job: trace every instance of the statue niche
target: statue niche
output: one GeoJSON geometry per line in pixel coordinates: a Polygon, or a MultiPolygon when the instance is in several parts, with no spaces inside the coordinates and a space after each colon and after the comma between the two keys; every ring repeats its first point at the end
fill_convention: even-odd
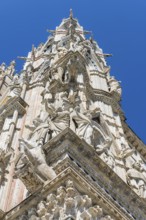
{"type": "Polygon", "coordinates": [[[62,67],[58,67],[57,69],[53,69],[51,73],[52,78],[51,83],[55,82],[56,81],[60,82],[58,83],[63,83],[62,79],[64,70],[63,69],[62,67]]]}
{"type": "Polygon", "coordinates": [[[80,74],[81,70],[84,69],[85,71],[85,67],[83,66],[83,62],[78,56],[74,55],[73,57],[72,55],[66,64],[64,68],[64,72],[62,76],[63,82],[65,83],[69,83],[73,84],[75,83],[80,83],[80,82],[78,82],[78,80],[78,78],[80,78],[82,79],[79,79],[79,81],[81,81],[82,84],[83,82],[84,84],[83,79],[83,74],[80,74]]]}

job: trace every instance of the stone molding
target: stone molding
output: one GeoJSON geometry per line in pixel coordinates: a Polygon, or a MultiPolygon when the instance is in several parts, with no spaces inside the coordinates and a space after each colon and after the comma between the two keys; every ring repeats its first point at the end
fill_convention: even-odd
{"type": "Polygon", "coordinates": [[[93,198],[93,203],[98,205],[102,207],[103,210],[109,215],[114,216],[112,217],[116,220],[122,219],[120,220],[133,220],[134,218],[127,213],[122,209],[120,211],[120,207],[117,203],[113,204],[99,192],[92,184],[88,182],[86,178],[85,178],[80,174],[76,171],[75,172],[72,168],[68,168],[59,174],[56,178],[49,182],[46,182],[42,189],[38,191],[34,194],[29,197],[19,205],[15,208],[6,214],[3,218],[3,220],[12,220],[16,219],[20,216],[27,215],[26,210],[28,210],[36,206],[40,201],[44,201],[44,200],[47,196],[48,195],[57,190],[60,186],[64,186],[64,185],[68,180],[72,180],[77,189],[82,192],[83,195],[86,194],[93,198]]]}
{"type": "Polygon", "coordinates": [[[126,136],[129,143],[131,145],[142,155],[145,160],[146,160],[146,146],[134,132],[127,124],[124,120],[122,123],[125,135],[126,136]]]}
{"type": "Polygon", "coordinates": [[[73,158],[75,162],[80,165],[78,166],[83,168],[90,177],[96,180],[100,186],[104,188],[104,190],[108,191],[108,194],[112,196],[126,209],[128,203],[130,204],[128,209],[132,214],[133,209],[133,205],[135,205],[135,201],[140,212],[146,210],[145,200],[141,198],[133,191],[131,189],[105,162],[101,159],[97,153],[95,153],[94,148],[86,143],[85,141],[80,139],[73,131],[67,128],[53,139],[45,145],[44,144],[44,149],[46,153],[48,162],[55,164],[56,158],[60,160],[59,161],[63,160],[61,168],[58,164],[58,167],[56,171],[58,174],[58,168],[61,171],[66,168],[64,160],[62,159],[66,154],[73,158]],[[114,191],[112,190],[114,186],[114,191]]]}

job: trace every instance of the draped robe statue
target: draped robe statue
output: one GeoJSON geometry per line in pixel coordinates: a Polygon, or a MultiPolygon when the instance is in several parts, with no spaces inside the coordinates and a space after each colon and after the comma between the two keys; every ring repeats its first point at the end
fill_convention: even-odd
{"type": "Polygon", "coordinates": [[[20,144],[20,152],[19,159],[16,165],[16,170],[18,170],[23,167],[30,161],[36,171],[37,174],[45,180],[54,178],[56,175],[53,169],[47,165],[45,158],[44,152],[43,151],[42,146],[44,143],[46,139],[46,142],[50,137],[50,133],[49,135],[50,127],[50,126],[47,119],[45,122],[38,116],[38,117],[33,120],[33,126],[25,126],[31,130],[31,132],[26,140],[25,139],[21,139],[19,140],[20,144]]]}
{"type": "Polygon", "coordinates": [[[140,163],[141,162],[135,162],[133,165],[133,167],[127,171],[127,181],[130,186],[138,193],[140,197],[146,198],[146,176],[142,173],[145,172],[144,167],[143,169],[140,163]]]}
{"type": "Polygon", "coordinates": [[[92,120],[92,116],[90,112],[88,111],[85,115],[81,113],[78,111],[74,111],[71,113],[71,117],[73,121],[74,120],[77,126],[76,131],[76,132],[79,136],[80,137],[84,139],[87,143],[96,147],[94,141],[93,141],[95,137],[94,136],[98,133],[100,138],[102,138],[102,140],[106,140],[106,135],[102,127],[96,122],[92,120]]]}

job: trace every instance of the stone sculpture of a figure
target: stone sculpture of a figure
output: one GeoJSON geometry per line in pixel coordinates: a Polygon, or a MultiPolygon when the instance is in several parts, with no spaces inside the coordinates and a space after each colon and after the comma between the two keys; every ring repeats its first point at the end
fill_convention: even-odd
{"type": "Polygon", "coordinates": [[[22,89],[20,84],[18,75],[14,75],[16,76],[13,76],[13,80],[11,85],[10,86],[10,90],[9,99],[11,97],[20,96],[21,92],[22,89]]]}
{"type": "Polygon", "coordinates": [[[38,146],[42,146],[46,140],[46,143],[49,139],[50,138],[48,134],[49,134],[49,126],[48,121],[43,121],[40,117],[39,115],[38,117],[37,117],[33,120],[33,124],[32,126],[26,125],[26,129],[27,128],[31,131],[28,137],[28,140],[29,144],[34,144],[38,146]]]}
{"type": "Polygon", "coordinates": [[[52,168],[48,166],[46,162],[44,153],[42,149],[42,145],[43,145],[46,139],[46,141],[50,138],[49,133],[49,126],[48,121],[44,122],[40,118],[39,116],[33,120],[33,126],[25,126],[31,130],[27,140],[23,139],[21,139],[19,140],[20,144],[20,161],[16,166],[16,170],[26,165],[27,162],[30,161],[37,173],[38,174],[45,179],[51,179],[55,177],[56,175],[52,168]]]}
{"type": "Polygon", "coordinates": [[[78,68],[79,62],[77,59],[77,57],[73,56],[69,59],[69,60],[67,64],[67,71],[68,75],[67,79],[68,77],[68,82],[74,83],[76,80],[78,68]]]}
{"type": "Polygon", "coordinates": [[[55,81],[57,81],[61,83],[62,82],[62,78],[63,72],[64,71],[62,67],[58,67],[57,69],[53,69],[51,75],[52,73],[52,82],[55,81]]]}
{"type": "Polygon", "coordinates": [[[92,115],[90,111],[88,111],[84,114],[81,113],[77,110],[76,110],[72,112],[71,116],[72,118],[75,122],[77,126],[76,131],[76,132],[79,136],[80,137],[84,139],[89,144],[94,146],[94,140],[96,133],[100,134],[100,137],[102,137],[104,141],[105,139],[106,141],[106,135],[105,135],[103,130],[101,126],[96,122],[92,120],[92,115]]]}
{"type": "Polygon", "coordinates": [[[8,68],[6,69],[6,73],[12,76],[14,74],[15,70],[16,61],[15,63],[14,59],[10,64],[8,68]]]}
{"type": "Polygon", "coordinates": [[[6,66],[5,62],[4,64],[3,62],[0,66],[0,76],[3,76],[5,72],[6,66]]]}
{"type": "Polygon", "coordinates": [[[53,169],[47,165],[45,158],[44,152],[43,151],[41,147],[42,146],[31,145],[26,141],[23,139],[21,139],[19,140],[20,144],[20,149],[22,148],[29,161],[31,162],[35,169],[37,174],[45,180],[50,179],[50,180],[56,177],[56,175],[53,169]]]}
{"type": "Polygon", "coordinates": [[[42,149],[42,147],[49,139],[53,138],[57,135],[67,127],[69,127],[69,121],[70,117],[68,111],[64,111],[62,112],[60,108],[56,109],[53,105],[49,104],[47,98],[45,101],[44,99],[45,105],[45,111],[46,109],[47,116],[45,115],[44,121],[41,117],[41,114],[33,120],[33,126],[25,126],[31,131],[27,139],[28,140],[20,139],[20,145],[21,159],[22,163],[18,164],[21,166],[25,165],[25,155],[31,163],[32,163],[35,168],[36,172],[45,179],[51,179],[55,177],[56,175],[52,168],[48,166],[46,162],[44,153],[42,149]]]}
{"type": "Polygon", "coordinates": [[[52,136],[51,136],[52,138],[59,134],[62,131],[67,127],[69,127],[69,118],[70,120],[69,112],[67,111],[61,111],[61,108],[55,109],[53,105],[49,104],[51,105],[46,104],[45,107],[46,111],[48,112],[49,116],[47,119],[48,125],[49,123],[49,128],[51,132],[52,136]]]}
{"type": "Polygon", "coordinates": [[[120,84],[114,77],[110,77],[109,82],[110,88],[110,92],[116,92],[120,97],[122,93],[122,92],[120,84]]]}
{"type": "Polygon", "coordinates": [[[141,165],[140,161],[134,163],[132,168],[127,171],[127,181],[130,186],[136,191],[134,192],[137,192],[140,197],[146,198],[146,176],[142,173],[146,171],[144,169],[141,165]]]}

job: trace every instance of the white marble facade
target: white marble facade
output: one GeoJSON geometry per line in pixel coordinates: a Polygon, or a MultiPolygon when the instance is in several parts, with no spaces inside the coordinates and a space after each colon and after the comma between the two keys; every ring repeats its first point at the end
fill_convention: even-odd
{"type": "MultiPolygon", "coordinates": [[[[103,53],[96,42],[92,38],[86,39],[83,28],[73,16],[71,11],[69,19],[64,19],[44,44],[41,44],[37,47],[32,46],[32,51],[28,53],[28,57],[20,57],[26,60],[24,67],[20,74],[15,75],[15,63],[13,60],[7,68],[3,62],[0,67],[0,76],[1,80],[0,85],[1,92],[0,107],[0,148],[3,155],[4,164],[1,169],[3,174],[1,174],[0,198],[4,198],[0,202],[0,208],[4,213],[17,205],[46,181],[50,181],[56,177],[55,165],[48,163],[47,156],[43,146],[59,137],[59,136],[66,128],[70,128],[79,138],[95,151],[95,154],[128,186],[134,191],[139,198],[146,199],[146,165],[144,155],[132,145],[127,138],[123,125],[125,123],[123,113],[120,106],[121,94],[121,89],[120,82],[110,75],[110,68],[107,66],[105,58],[109,55],[103,53]]],[[[98,219],[114,219],[105,213],[103,216],[103,210],[98,206],[91,205],[85,210],[73,214],[78,215],[78,219],[97,219],[93,217],[95,213],[101,217],[98,219]]],[[[40,202],[37,209],[37,214],[31,214],[34,218],[28,217],[28,213],[26,219],[52,219],[55,212],[49,215],[51,217],[41,218],[44,208],[44,202],[40,202]]],[[[65,195],[65,202],[66,206],[77,202],[66,197],[66,188],[59,188],[65,195]]],[[[54,201],[57,195],[52,194],[46,197],[54,201]]],[[[134,137],[140,146],[138,137],[134,137]]],[[[56,219],[65,219],[62,217],[56,217],[56,219]]],[[[62,159],[59,157],[56,164],[62,159]]],[[[86,198],[90,204],[90,198],[86,198]]],[[[86,196],[79,198],[84,199],[86,196]]],[[[54,206],[58,206],[56,202],[54,206]]]]}

